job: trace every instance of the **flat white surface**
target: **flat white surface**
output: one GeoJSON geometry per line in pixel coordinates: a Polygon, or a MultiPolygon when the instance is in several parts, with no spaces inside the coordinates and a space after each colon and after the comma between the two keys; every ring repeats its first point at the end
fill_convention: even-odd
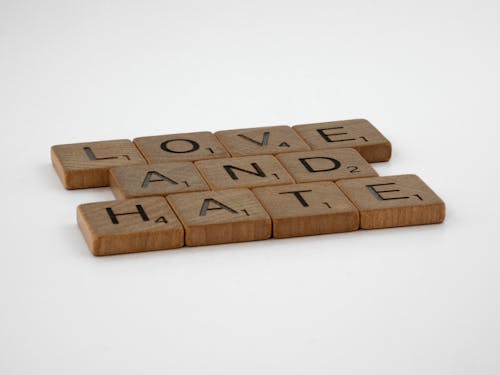
{"type": "Polygon", "coordinates": [[[2,156],[0,271],[0,374],[500,374],[500,248],[499,244],[500,5],[498,1],[154,1],[40,1],[0,0],[0,151],[2,156]],[[75,223],[77,204],[114,198],[108,188],[65,192],[49,162],[50,145],[170,133],[324,121],[361,117],[369,119],[394,143],[393,160],[374,166],[381,175],[417,173],[448,203],[445,224],[156,252],[99,258],[92,257],[75,223]]]}

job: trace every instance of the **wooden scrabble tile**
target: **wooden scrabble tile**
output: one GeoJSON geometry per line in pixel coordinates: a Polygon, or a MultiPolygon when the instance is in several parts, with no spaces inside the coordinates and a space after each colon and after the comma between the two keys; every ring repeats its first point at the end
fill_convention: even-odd
{"type": "Polygon", "coordinates": [[[95,187],[109,186],[109,168],[116,166],[125,166],[146,164],[141,154],[130,140],[113,140],[109,141],[92,142],[72,144],[56,145],[51,147],[51,157],[53,165],[65,188],[70,189],[90,188],[95,187]]]}
{"type": "Polygon", "coordinates": [[[294,181],[285,169],[274,156],[268,155],[261,155],[259,156],[250,156],[198,161],[194,163],[211,188],[216,190],[221,189],[252,187],[272,185],[277,185],[293,183],[294,181]]]}
{"type": "Polygon", "coordinates": [[[93,254],[97,256],[165,249],[170,249],[182,247],[184,243],[184,229],[175,215],[163,197],[148,197],[135,199],[111,201],[85,204],[78,206],[77,213],[77,219],[82,232],[93,254]]]}
{"type": "Polygon", "coordinates": [[[267,239],[271,236],[272,226],[270,217],[254,195],[247,189],[234,189],[230,190],[172,194],[166,197],[184,226],[185,230],[185,242],[187,246],[194,246],[267,239]]]}
{"type": "Polygon", "coordinates": [[[244,156],[253,155],[274,154],[284,152],[303,151],[311,149],[297,134],[290,126],[274,126],[270,127],[262,127],[221,131],[214,133],[232,156],[244,156]]]}
{"type": "Polygon", "coordinates": [[[349,148],[341,149],[321,150],[278,154],[276,157],[292,176],[296,182],[331,181],[342,179],[378,176],[377,172],[370,165],[356,150],[349,148]]]}
{"type": "Polygon", "coordinates": [[[190,161],[228,157],[231,156],[221,144],[213,133],[209,132],[195,132],[193,133],[175,134],[135,138],[134,142],[149,163],[161,163],[175,161],[190,161]]]}
{"type": "Polygon", "coordinates": [[[192,162],[171,162],[173,163],[153,164],[139,166],[121,167],[112,168],[110,171],[110,184],[113,192],[117,199],[123,199],[147,196],[165,195],[173,193],[184,192],[200,191],[209,189],[207,184],[203,179],[192,162]]]}
{"type": "Polygon", "coordinates": [[[359,216],[358,211],[333,182],[316,182],[257,188],[252,190],[272,218],[273,226],[273,237],[282,238],[342,232],[354,231],[359,228],[359,216]]]}
{"type": "Polygon", "coordinates": [[[445,219],[445,204],[417,175],[399,175],[397,176],[389,176],[357,179],[343,180],[336,182],[340,188],[360,211],[360,228],[369,229],[438,223],[445,219]]]}
{"type": "Polygon", "coordinates": [[[311,146],[313,150],[326,149],[347,148],[347,147],[356,149],[368,162],[381,162],[389,160],[391,156],[391,144],[369,121],[362,119],[355,119],[353,120],[348,120],[329,122],[300,125],[293,126],[293,129],[311,146]]]}

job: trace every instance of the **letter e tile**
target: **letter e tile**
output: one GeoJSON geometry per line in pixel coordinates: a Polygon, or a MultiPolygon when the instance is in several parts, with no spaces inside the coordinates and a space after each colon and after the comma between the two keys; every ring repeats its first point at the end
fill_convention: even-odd
{"type": "Polygon", "coordinates": [[[352,120],[348,120],[320,123],[300,125],[293,126],[293,129],[310,145],[313,150],[326,149],[349,148],[354,148],[369,162],[381,162],[389,160],[391,156],[391,144],[369,121],[362,119],[356,119],[352,120]]]}
{"type": "Polygon", "coordinates": [[[360,211],[360,225],[362,229],[370,229],[439,223],[445,219],[445,204],[417,175],[399,175],[397,176],[389,176],[336,181],[339,187],[360,211]]]}

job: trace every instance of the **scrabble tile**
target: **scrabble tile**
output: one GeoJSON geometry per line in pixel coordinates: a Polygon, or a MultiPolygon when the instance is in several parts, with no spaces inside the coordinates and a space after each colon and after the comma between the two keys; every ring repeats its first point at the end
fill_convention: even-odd
{"type": "Polygon", "coordinates": [[[170,249],[182,247],[184,243],[184,229],[175,215],[163,197],[148,197],[135,199],[111,201],[85,204],[78,206],[77,213],[77,219],[82,232],[93,254],[97,256],[165,249],[170,249]]]}
{"type": "Polygon", "coordinates": [[[262,155],[260,156],[254,156],[240,157],[198,161],[194,163],[211,188],[215,190],[222,189],[250,187],[287,184],[295,182],[285,169],[274,156],[268,155],[262,155]]]}
{"type": "Polygon", "coordinates": [[[369,229],[438,223],[443,221],[445,217],[445,204],[417,175],[399,175],[397,176],[389,176],[357,179],[343,180],[337,182],[339,187],[360,211],[360,225],[362,229],[369,229]]]}
{"type": "Polygon", "coordinates": [[[149,163],[160,163],[176,161],[190,161],[220,158],[231,156],[221,144],[213,133],[209,132],[196,132],[194,133],[175,134],[134,138],[134,142],[149,163]]]}
{"type": "Polygon", "coordinates": [[[171,194],[171,193],[184,192],[200,191],[209,189],[207,184],[203,179],[192,162],[171,162],[173,163],[153,164],[139,166],[121,167],[112,168],[110,171],[110,184],[113,192],[117,199],[122,199],[171,194]]]}
{"type": "Polygon", "coordinates": [[[333,182],[316,182],[256,188],[252,190],[272,218],[273,226],[273,237],[282,238],[342,232],[354,231],[359,228],[359,216],[358,211],[333,182]]]}
{"type": "Polygon", "coordinates": [[[275,156],[287,170],[296,182],[331,181],[342,179],[378,176],[377,172],[370,165],[356,150],[349,148],[343,149],[320,150],[279,154],[275,156]]]}
{"type": "Polygon", "coordinates": [[[247,189],[234,189],[230,190],[172,194],[166,197],[184,226],[185,230],[185,242],[187,246],[196,246],[267,239],[271,236],[272,226],[270,217],[254,195],[247,189]]]}
{"type": "Polygon", "coordinates": [[[53,165],[64,186],[68,189],[76,189],[109,186],[109,168],[116,166],[126,166],[146,164],[144,159],[133,143],[129,140],[113,140],[109,141],[92,142],[72,144],[56,145],[51,147],[51,157],[53,165]]]}
{"type": "Polygon", "coordinates": [[[297,134],[290,126],[272,126],[270,127],[262,127],[221,131],[214,133],[232,156],[246,156],[253,155],[274,154],[284,152],[303,151],[311,149],[297,134]]]}
{"type": "Polygon", "coordinates": [[[293,129],[311,146],[313,150],[345,148],[354,148],[369,162],[381,162],[389,160],[391,156],[391,144],[369,121],[362,119],[356,119],[354,120],[348,120],[329,122],[300,125],[293,126],[293,129]]]}

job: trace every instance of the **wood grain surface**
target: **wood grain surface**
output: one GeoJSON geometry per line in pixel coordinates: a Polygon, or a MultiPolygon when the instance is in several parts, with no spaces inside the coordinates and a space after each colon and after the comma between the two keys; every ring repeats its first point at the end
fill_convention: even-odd
{"type": "Polygon", "coordinates": [[[339,187],[360,211],[360,225],[362,229],[371,229],[426,224],[441,223],[445,217],[445,204],[417,175],[402,175],[336,181],[339,187]]]}
{"type": "Polygon", "coordinates": [[[369,162],[388,161],[391,155],[391,143],[367,120],[357,119],[301,125],[261,127],[212,132],[185,133],[136,138],[134,142],[122,140],[56,145],[51,148],[53,166],[67,189],[110,186],[118,201],[83,204],[77,208],[77,221],[94,255],[103,255],[194,246],[267,239],[271,236],[282,238],[390,227],[437,223],[445,219],[445,203],[416,175],[379,176],[369,162]]]}
{"type": "Polygon", "coordinates": [[[190,161],[229,157],[230,155],[218,140],[214,134],[210,132],[195,132],[191,133],[173,134],[135,138],[134,142],[149,163],[160,163],[176,161],[190,161]]]}
{"type": "Polygon", "coordinates": [[[298,184],[256,188],[252,190],[271,217],[273,224],[273,237],[282,238],[354,231],[359,228],[359,212],[333,182],[312,182],[298,184]]]}
{"type": "Polygon", "coordinates": [[[275,156],[287,170],[296,182],[333,181],[342,179],[379,176],[374,168],[355,150],[351,148],[343,149],[319,150],[312,151],[298,152],[279,154],[275,156]]]}
{"type": "Polygon", "coordinates": [[[241,156],[256,155],[273,154],[285,152],[301,151],[310,150],[310,148],[304,140],[289,126],[273,126],[269,127],[260,127],[220,131],[214,133],[217,137],[230,153],[233,156],[241,156]]]}
{"type": "Polygon", "coordinates": [[[195,162],[196,166],[211,188],[215,190],[223,189],[277,185],[293,183],[293,179],[285,169],[274,156],[268,155],[257,156],[237,157],[212,160],[207,160],[195,162]]]}
{"type": "Polygon", "coordinates": [[[116,166],[126,166],[147,164],[140,153],[131,141],[123,139],[119,140],[102,141],[59,145],[52,146],[51,151],[51,159],[54,167],[65,188],[70,189],[78,189],[109,186],[109,168],[116,166]]]}
{"type": "Polygon", "coordinates": [[[115,197],[119,199],[133,198],[147,196],[166,195],[171,193],[201,191],[209,189],[208,185],[204,180],[192,162],[173,162],[169,163],[141,165],[142,166],[121,167],[111,168],[110,173],[110,184],[115,197]]]}
{"type": "Polygon", "coordinates": [[[184,231],[183,227],[163,197],[149,197],[142,198],[83,204],[77,207],[77,220],[84,237],[87,242],[92,253],[97,256],[165,249],[181,248],[184,244],[184,231]]]}
{"type": "Polygon", "coordinates": [[[196,246],[267,239],[271,236],[272,226],[270,217],[249,189],[234,189],[230,190],[172,194],[166,197],[185,228],[185,241],[187,246],[196,246]]]}
{"type": "Polygon", "coordinates": [[[356,119],[352,120],[348,120],[299,125],[297,125],[292,128],[310,145],[313,150],[325,149],[348,148],[354,148],[369,162],[381,162],[389,160],[391,156],[391,143],[368,121],[364,119],[356,119]]]}

